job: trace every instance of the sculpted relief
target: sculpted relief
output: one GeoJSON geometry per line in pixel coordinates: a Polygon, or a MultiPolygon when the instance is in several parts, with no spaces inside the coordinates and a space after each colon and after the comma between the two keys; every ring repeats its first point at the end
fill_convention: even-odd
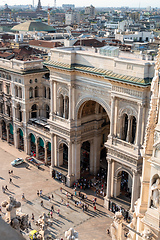
{"type": "Polygon", "coordinates": [[[151,206],[155,208],[159,208],[160,204],[160,178],[157,178],[155,183],[152,184],[151,189],[151,206]]]}

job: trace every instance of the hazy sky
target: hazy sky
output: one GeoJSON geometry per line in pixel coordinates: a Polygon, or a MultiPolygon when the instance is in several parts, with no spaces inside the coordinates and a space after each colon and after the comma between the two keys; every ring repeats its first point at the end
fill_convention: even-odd
{"type": "MultiPolygon", "coordinates": [[[[76,7],[81,6],[88,6],[92,4],[93,6],[98,7],[119,7],[123,6],[136,7],[145,7],[149,6],[154,7],[160,7],[160,1],[158,0],[136,0],[127,1],[129,0],[109,0],[111,1],[103,0],[80,0],[82,1],[70,0],[65,1],[63,0],[56,0],[57,4],[57,6],[62,6],[62,4],[67,4],[67,3],[71,4],[75,4],[76,7]]],[[[1,0],[1,1],[0,5],[4,5],[6,2],[8,5],[21,4],[33,4],[33,0],[1,0]]],[[[50,6],[54,6],[54,0],[41,0],[42,6],[45,5],[46,7],[49,3],[50,6]]],[[[38,1],[39,0],[34,0],[34,4],[37,5],[38,1]]]]}

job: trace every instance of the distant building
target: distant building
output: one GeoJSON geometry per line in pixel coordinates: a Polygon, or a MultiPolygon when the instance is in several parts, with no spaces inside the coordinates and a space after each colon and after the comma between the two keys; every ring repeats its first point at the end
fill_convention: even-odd
{"type": "Polygon", "coordinates": [[[64,10],[75,9],[75,5],[73,4],[62,4],[62,7],[64,10]]]}
{"type": "Polygon", "coordinates": [[[85,14],[92,16],[96,15],[95,14],[95,7],[91,5],[91,6],[86,7],[85,10],[85,14]]]}
{"type": "Polygon", "coordinates": [[[66,12],[65,17],[65,24],[67,25],[78,24],[80,21],[80,14],[79,13],[74,11],[70,9],[66,12]]]}

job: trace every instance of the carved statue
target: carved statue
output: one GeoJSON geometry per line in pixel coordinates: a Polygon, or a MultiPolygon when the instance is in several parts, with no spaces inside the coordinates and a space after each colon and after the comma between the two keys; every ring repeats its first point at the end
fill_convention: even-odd
{"type": "Polygon", "coordinates": [[[36,221],[36,225],[40,227],[39,233],[41,236],[40,240],[41,239],[45,240],[48,239],[49,231],[48,232],[47,227],[52,225],[52,224],[49,220],[49,219],[45,213],[41,214],[43,215],[40,215],[39,219],[36,221]]]}
{"type": "Polygon", "coordinates": [[[152,193],[151,194],[151,201],[152,199],[151,206],[152,206],[156,208],[158,208],[160,204],[160,199],[159,201],[160,195],[160,180],[159,177],[153,185],[152,183],[151,189],[152,193]]]}
{"type": "Polygon", "coordinates": [[[76,231],[72,228],[69,229],[69,230],[65,232],[65,237],[69,240],[78,240],[78,232],[76,231]]]}
{"type": "Polygon", "coordinates": [[[23,230],[27,229],[29,225],[28,224],[28,215],[24,213],[18,212],[17,213],[16,209],[21,207],[21,203],[14,198],[10,196],[9,195],[8,201],[3,201],[1,206],[6,208],[6,221],[10,223],[10,224],[14,229],[21,230],[19,229],[23,230]]]}

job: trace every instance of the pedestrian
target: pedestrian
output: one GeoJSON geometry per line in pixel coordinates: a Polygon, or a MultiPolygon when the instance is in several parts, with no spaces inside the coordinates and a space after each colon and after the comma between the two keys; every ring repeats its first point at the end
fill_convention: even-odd
{"type": "Polygon", "coordinates": [[[37,190],[37,195],[39,198],[39,190],[37,190]]]}
{"type": "Polygon", "coordinates": [[[41,206],[43,207],[43,199],[41,202],[41,206]]]}
{"type": "Polygon", "coordinates": [[[31,230],[31,221],[29,221],[28,225],[31,230]]]}
{"type": "Polygon", "coordinates": [[[66,204],[67,208],[69,207],[69,200],[66,204]]]}
{"type": "Polygon", "coordinates": [[[60,209],[58,209],[57,211],[58,217],[60,214],[60,209]]]}
{"type": "Polygon", "coordinates": [[[34,222],[34,214],[32,212],[32,216],[31,218],[34,222]]]}
{"type": "Polygon", "coordinates": [[[50,218],[50,212],[48,212],[48,218],[50,218]]]}
{"type": "Polygon", "coordinates": [[[54,195],[52,193],[52,201],[54,199],[54,195]]]}
{"type": "Polygon", "coordinates": [[[88,197],[86,193],[85,199],[86,197],[86,201],[88,197]]]}
{"type": "Polygon", "coordinates": [[[95,204],[94,209],[96,212],[96,206],[95,204]]]}
{"type": "Polygon", "coordinates": [[[7,184],[5,187],[6,190],[8,190],[7,184]]]}
{"type": "Polygon", "coordinates": [[[42,195],[42,190],[40,190],[39,192],[40,198],[42,195]]]}
{"type": "Polygon", "coordinates": [[[60,191],[62,194],[62,187],[60,187],[60,191]]]}
{"type": "Polygon", "coordinates": [[[49,203],[51,200],[50,195],[49,197],[48,195],[49,203]]]}
{"type": "Polygon", "coordinates": [[[63,204],[63,198],[61,198],[61,204],[63,204]]]}
{"type": "Polygon", "coordinates": [[[76,199],[75,202],[75,208],[77,204],[77,203],[76,199]]]}
{"type": "Polygon", "coordinates": [[[71,194],[71,200],[73,200],[73,194],[71,194]]]}
{"type": "Polygon", "coordinates": [[[12,171],[11,169],[10,174],[13,174],[13,170],[12,171]]]}
{"type": "Polygon", "coordinates": [[[8,172],[10,175],[10,170],[8,172]]]}
{"type": "Polygon", "coordinates": [[[22,196],[22,200],[24,200],[25,197],[23,192],[22,196]]]}
{"type": "Polygon", "coordinates": [[[5,189],[3,185],[2,188],[2,192],[5,193],[5,189]]]}
{"type": "Polygon", "coordinates": [[[12,183],[12,178],[9,178],[9,183],[12,183]]]}
{"type": "Polygon", "coordinates": [[[51,211],[54,211],[54,206],[52,204],[51,209],[51,211]]]}
{"type": "Polygon", "coordinates": [[[76,188],[75,190],[75,197],[77,195],[76,188]]]}
{"type": "Polygon", "coordinates": [[[53,212],[51,210],[50,215],[50,217],[53,218],[53,212]]]}
{"type": "Polygon", "coordinates": [[[96,196],[94,200],[95,202],[95,204],[97,200],[96,196]]]}
{"type": "Polygon", "coordinates": [[[66,192],[66,196],[68,200],[68,192],[66,192]]]}
{"type": "Polygon", "coordinates": [[[108,228],[107,230],[107,234],[110,234],[110,230],[108,228]]]}

